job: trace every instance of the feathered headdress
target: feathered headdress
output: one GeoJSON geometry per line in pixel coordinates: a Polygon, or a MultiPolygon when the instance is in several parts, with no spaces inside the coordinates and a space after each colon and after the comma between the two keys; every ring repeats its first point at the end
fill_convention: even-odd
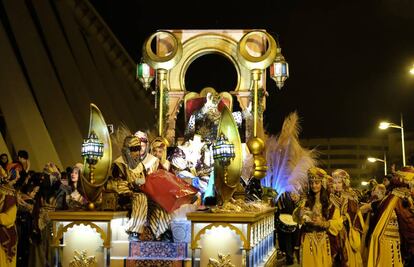
{"type": "Polygon", "coordinates": [[[56,165],[52,162],[47,162],[43,170],[44,173],[55,176],[56,178],[60,178],[61,175],[59,170],[56,165]]]}
{"type": "Polygon", "coordinates": [[[112,158],[115,159],[121,156],[124,143],[125,139],[127,136],[131,136],[132,134],[131,130],[124,124],[121,124],[114,132],[111,136],[112,150],[112,158]]]}
{"type": "Polygon", "coordinates": [[[272,136],[267,139],[266,144],[266,157],[269,168],[266,176],[262,181],[262,186],[270,187],[276,190],[279,196],[288,191],[292,191],[301,194],[307,187],[308,180],[307,175],[308,170],[316,165],[316,152],[313,150],[309,150],[302,147],[299,142],[298,137],[300,129],[299,124],[299,119],[297,113],[293,112],[286,117],[283,124],[282,129],[279,136],[272,136]]]}

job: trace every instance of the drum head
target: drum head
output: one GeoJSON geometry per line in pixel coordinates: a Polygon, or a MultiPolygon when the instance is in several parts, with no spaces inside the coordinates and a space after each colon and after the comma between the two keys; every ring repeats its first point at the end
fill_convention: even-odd
{"type": "Polygon", "coordinates": [[[279,220],[286,225],[292,226],[296,226],[297,224],[293,219],[292,215],[290,214],[280,214],[279,216],[279,220]]]}

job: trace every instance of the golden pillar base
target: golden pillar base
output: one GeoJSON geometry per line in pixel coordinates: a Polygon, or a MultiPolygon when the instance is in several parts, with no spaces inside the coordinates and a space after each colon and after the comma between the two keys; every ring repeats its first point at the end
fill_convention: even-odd
{"type": "Polygon", "coordinates": [[[113,236],[116,236],[118,230],[127,220],[127,211],[56,211],[54,212],[49,212],[48,216],[52,222],[52,234],[53,238],[50,245],[54,250],[54,266],[62,265],[63,258],[62,255],[64,255],[63,250],[73,247],[73,244],[68,243],[65,237],[71,231],[72,237],[70,240],[79,242],[85,244],[92,241],[88,239],[88,234],[98,234],[102,242],[101,246],[96,248],[90,247],[87,248],[88,252],[99,254],[98,250],[103,248],[103,253],[100,266],[110,266],[110,253],[113,236]],[[78,226],[84,226],[79,232],[69,230],[78,226]]]}
{"type": "Polygon", "coordinates": [[[245,267],[257,266],[261,264],[266,264],[272,259],[271,255],[275,252],[273,236],[274,228],[274,213],[277,208],[269,208],[260,212],[226,213],[196,212],[188,213],[187,217],[191,222],[191,245],[193,266],[195,266],[195,256],[196,250],[200,250],[200,267],[207,266],[208,262],[207,257],[216,258],[219,253],[224,255],[229,254],[233,265],[245,267]],[[241,244],[232,252],[228,251],[214,251],[215,247],[220,246],[224,248],[232,246],[230,243],[236,243],[240,240],[241,244]],[[216,230],[220,240],[218,245],[217,240],[211,244],[208,243],[208,235],[214,235],[216,230]],[[226,242],[229,242],[228,246],[226,242]]]}

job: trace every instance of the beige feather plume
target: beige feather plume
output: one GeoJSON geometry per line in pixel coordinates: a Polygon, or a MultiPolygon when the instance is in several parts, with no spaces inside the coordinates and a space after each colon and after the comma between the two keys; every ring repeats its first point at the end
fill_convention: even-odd
{"type": "Polygon", "coordinates": [[[112,157],[113,159],[117,159],[121,154],[122,149],[124,141],[126,137],[132,135],[131,131],[126,125],[122,123],[114,132],[111,136],[112,148],[112,157]]]}
{"type": "Polygon", "coordinates": [[[282,129],[279,135],[269,137],[266,142],[266,157],[269,167],[266,177],[262,181],[263,185],[274,189],[278,192],[279,196],[284,192],[289,191],[300,193],[307,187],[307,169],[316,165],[316,151],[304,148],[300,145],[299,138],[300,127],[299,124],[299,118],[296,112],[293,112],[286,117],[283,124],[282,129]]]}

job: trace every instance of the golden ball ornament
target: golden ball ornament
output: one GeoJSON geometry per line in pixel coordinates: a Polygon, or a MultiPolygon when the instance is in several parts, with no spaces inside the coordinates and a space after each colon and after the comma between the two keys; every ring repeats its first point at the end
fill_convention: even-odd
{"type": "Polygon", "coordinates": [[[261,154],[264,149],[264,141],[261,139],[257,137],[253,137],[255,138],[251,138],[247,143],[247,145],[251,153],[255,155],[257,154],[261,154]]]}
{"type": "Polygon", "coordinates": [[[91,210],[95,210],[95,204],[92,202],[91,201],[88,205],[88,209],[91,210]]]}
{"type": "Polygon", "coordinates": [[[266,164],[267,163],[265,158],[261,155],[255,155],[254,158],[254,172],[253,176],[257,179],[261,179],[265,177],[268,168],[266,164]]]}

